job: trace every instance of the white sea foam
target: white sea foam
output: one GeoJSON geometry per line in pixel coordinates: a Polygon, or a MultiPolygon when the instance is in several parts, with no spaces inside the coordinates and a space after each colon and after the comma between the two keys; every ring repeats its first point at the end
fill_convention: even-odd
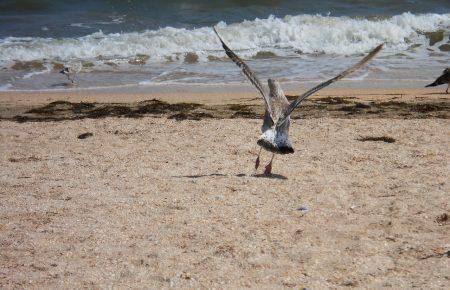
{"type": "Polygon", "coordinates": [[[1,85],[0,86],[0,91],[6,91],[13,87],[12,84],[8,83],[7,84],[1,85]]]}
{"type": "MultiPolygon", "coordinates": [[[[272,17],[228,25],[222,22],[217,25],[221,34],[234,50],[238,50],[243,57],[252,57],[262,51],[269,51],[278,56],[291,56],[301,54],[325,54],[348,55],[364,53],[380,43],[386,43],[386,48],[383,53],[388,54],[398,53],[409,48],[414,44],[419,44],[423,47],[428,46],[428,40],[423,33],[444,30],[447,38],[450,25],[450,14],[427,14],[415,15],[408,12],[385,19],[357,19],[346,17],[335,17],[316,15],[287,16],[283,18],[272,17]]],[[[94,59],[100,57],[110,59],[126,59],[139,54],[150,55],[149,61],[165,61],[169,59],[184,59],[185,53],[196,53],[199,62],[207,61],[209,56],[223,57],[223,52],[215,35],[209,26],[191,30],[168,27],[156,30],[139,32],[106,34],[100,31],[83,37],[58,39],[50,38],[23,38],[9,37],[0,40],[0,61],[6,62],[14,60],[26,61],[46,59],[66,61],[73,59],[94,59]]]]}
{"type": "Polygon", "coordinates": [[[73,23],[69,25],[72,27],[85,28],[90,29],[88,28],[92,28],[92,27],[82,23],[73,23]]]}
{"type": "Polygon", "coordinates": [[[115,15],[117,16],[112,16],[110,17],[111,21],[101,21],[95,23],[106,25],[115,24],[119,24],[124,22],[125,20],[126,15],[115,15]]]}
{"type": "Polygon", "coordinates": [[[345,79],[348,81],[360,81],[365,79],[369,76],[370,72],[369,71],[365,71],[362,73],[358,73],[360,74],[356,73],[354,76],[348,77],[345,79]]]}
{"type": "Polygon", "coordinates": [[[33,71],[26,74],[21,78],[26,79],[28,79],[36,75],[44,74],[47,73],[51,72],[51,70],[50,66],[47,66],[45,70],[39,71],[33,71]]]}

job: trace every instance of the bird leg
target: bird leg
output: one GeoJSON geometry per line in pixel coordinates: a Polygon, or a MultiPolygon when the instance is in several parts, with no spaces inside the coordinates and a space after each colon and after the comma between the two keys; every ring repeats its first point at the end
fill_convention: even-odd
{"type": "Polygon", "coordinates": [[[449,91],[450,85],[449,83],[446,91],[447,94],[449,94],[449,91]]]}
{"type": "Polygon", "coordinates": [[[69,75],[71,74],[69,72],[67,75],[68,80],[71,81],[72,84],[74,84],[74,81],[73,76],[69,75]]]}
{"type": "Polygon", "coordinates": [[[257,170],[260,164],[260,156],[262,149],[262,147],[260,147],[260,150],[258,154],[257,158],[255,162],[255,170],[257,170]]]}
{"type": "Polygon", "coordinates": [[[275,154],[273,154],[269,164],[265,167],[265,170],[264,175],[271,175],[272,165],[272,164],[274,157],[275,154]]]}

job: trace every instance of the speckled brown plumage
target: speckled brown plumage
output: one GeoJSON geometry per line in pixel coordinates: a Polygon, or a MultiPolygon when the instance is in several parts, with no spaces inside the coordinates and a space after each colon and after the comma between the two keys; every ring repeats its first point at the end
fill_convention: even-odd
{"type": "MultiPolygon", "coordinates": [[[[236,55],[225,43],[215,28],[213,28],[219,39],[225,52],[235,64],[241,68],[244,74],[256,88],[262,96],[266,106],[265,114],[263,119],[262,134],[258,139],[257,144],[266,150],[276,154],[289,154],[295,152],[289,139],[290,116],[293,110],[300,105],[301,102],[311,95],[325,87],[353,72],[362,66],[376,55],[381,50],[382,45],[378,46],[359,62],[330,80],[322,83],[296,98],[293,102],[289,103],[280,85],[276,80],[268,79],[269,94],[262,84],[245,62],[236,55]]],[[[273,156],[270,162],[266,167],[265,174],[271,174],[273,156]]],[[[257,169],[259,165],[259,154],[254,168],[257,169]]]]}

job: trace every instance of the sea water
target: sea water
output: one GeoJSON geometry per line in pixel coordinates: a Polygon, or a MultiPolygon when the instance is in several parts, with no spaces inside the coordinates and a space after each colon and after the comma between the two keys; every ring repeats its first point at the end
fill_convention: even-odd
{"type": "Polygon", "coordinates": [[[91,1],[21,0],[2,0],[0,4],[0,90],[47,90],[64,88],[65,77],[58,73],[62,66],[71,66],[76,72],[77,88],[86,88],[128,86],[238,84],[247,82],[238,69],[226,56],[211,26],[215,26],[223,38],[236,53],[241,56],[262,80],[270,77],[278,79],[283,83],[317,83],[333,76],[357,61],[366,53],[382,42],[385,46],[381,53],[365,68],[347,78],[347,84],[395,83],[400,87],[425,83],[438,75],[445,67],[450,66],[450,2],[418,0],[402,1],[359,1],[355,0],[325,1],[263,1],[214,1],[127,1],[99,0],[91,1]]]}

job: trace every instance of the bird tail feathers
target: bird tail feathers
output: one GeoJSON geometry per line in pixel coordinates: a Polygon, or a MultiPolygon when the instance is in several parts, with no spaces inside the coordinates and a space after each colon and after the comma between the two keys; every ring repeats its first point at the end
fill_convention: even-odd
{"type": "Polygon", "coordinates": [[[436,81],[432,83],[425,86],[426,87],[433,87],[439,85],[436,81]]]}

